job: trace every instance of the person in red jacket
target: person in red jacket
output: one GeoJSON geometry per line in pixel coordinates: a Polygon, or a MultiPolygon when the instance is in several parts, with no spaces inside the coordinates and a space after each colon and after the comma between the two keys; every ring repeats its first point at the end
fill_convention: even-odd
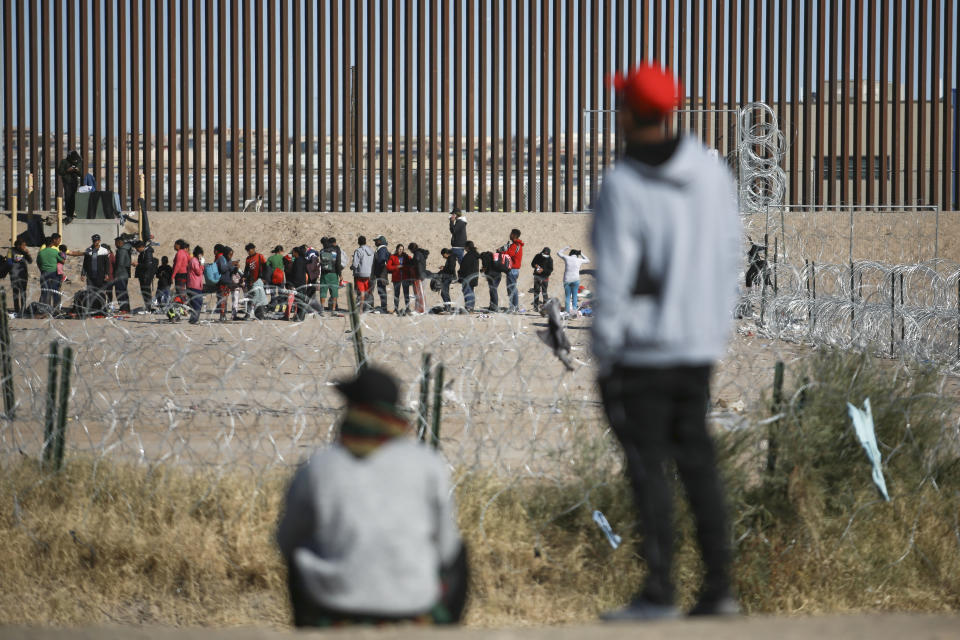
{"type": "Polygon", "coordinates": [[[187,300],[187,282],[188,264],[191,258],[189,248],[189,244],[179,238],[174,244],[175,252],[173,263],[172,275],[176,293],[183,300],[187,300]]]}
{"type": "Polygon", "coordinates": [[[524,243],[520,239],[521,232],[517,229],[513,229],[510,234],[510,241],[505,252],[511,258],[511,267],[506,276],[506,285],[509,301],[509,312],[514,313],[518,312],[519,308],[519,297],[517,285],[523,256],[523,247],[524,243]]]}
{"type": "Polygon", "coordinates": [[[393,254],[386,263],[386,269],[391,275],[391,281],[393,285],[394,301],[394,312],[398,315],[405,314],[409,307],[411,272],[413,268],[413,260],[411,256],[405,252],[405,246],[398,243],[393,254]],[[399,303],[401,287],[402,287],[404,299],[404,307],[402,312],[399,303]]]}
{"type": "Polygon", "coordinates": [[[264,256],[256,251],[255,243],[248,243],[245,248],[247,252],[247,256],[245,261],[244,278],[247,287],[251,287],[255,281],[265,277],[266,273],[266,260],[264,256]]]}

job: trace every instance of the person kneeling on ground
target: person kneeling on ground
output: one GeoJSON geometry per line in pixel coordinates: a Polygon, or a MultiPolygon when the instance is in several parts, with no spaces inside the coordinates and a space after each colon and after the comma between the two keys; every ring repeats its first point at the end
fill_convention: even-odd
{"type": "Polygon", "coordinates": [[[411,427],[398,406],[399,388],[392,375],[369,367],[352,380],[339,382],[337,388],[348,401],[336,443],[315,453],[296,472],[289,487],[276,539],[288,568],[288,581],[295,625],[319,627],[400,622],[444,624],[459,622],[465,605],[467,574],[466,555],[455,520],[455,509],[451,496],[448,470],[438,453],[411,438],[411,427]]]}

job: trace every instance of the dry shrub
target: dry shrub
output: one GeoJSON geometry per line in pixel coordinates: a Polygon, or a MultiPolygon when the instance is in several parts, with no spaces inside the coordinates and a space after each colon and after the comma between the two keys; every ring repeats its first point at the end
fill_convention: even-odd
{"type": "Polygon", "coordinates": [[[925,366],[881,361],[864,354],[826,350],[815,353],[793,376],[795,388],[786,390],[783,416],[768,433],[777,444],[774,468],[767,468],[766,430],[728,435],[723,441],[727,480],[735,517],[735,537],[739,541],[737,574],[740,592],[748,608],[757,611],[839,611],[871,608],[934,611],[960,608],[960,470],[954,400],[946,401],[941,394],[942,375],[925,366]],[[860,408],[869,397],[890,501],[885,502],[871,481],[871,467],[847,415],[847,401],[860,408]]]}
{"type": "MultiPolygon", "coordinates": [[[[736,552],[735,581],[746,610],[754,612],[814,612],[864,610],[944,611],[960,609],[960,473],[953,406],[940,399],[937,374],[921,368],[890,367],[861,355],[821,352],[794,374],[784,418],[776,423],[777,463],[768,471],[765,427],[723,434],[717,440],[731,507],[736,552]],[[865,396],[871,399],[892,502],[883,502],[871,484],[869,465],[846,416],[846,401],[861,406],[865,396]]],[[[106,623],[278,627],[289,623],[284,568],[272,540],[288,471],[222,470],[218,473],[73,458],[59,475],[45,472],[27,458],[0,468],[0,576],[0,623],[71,625],[106,623]]],[[[643,567],[635,552],[635,517],[616,446],[597,425],[566,425],[578,430],[579,450],[554,460],[559,475],[512,478],[473,470],[456,474],[461,528],[470,550],[472,577],[468,623],[475,626],[548,624],[588,620],[630,598],[642,579],[643,567]],[[614,551],[591,518],[592,510],[600,509],[625,542],[614,551]]],[[[678,496],[677,575],[681,604],[689,604],[699,583],[699,567],[690,514],[678,496]]]]}
{"type": "Polygon", "coordinates": [[[107,461],[71,460],[60,474],[45,473],[36,462],[25,459],[4,470],[0,491],[1,504],[13,506],[0,511],[0,554],[4,587],[0,592],[0,619],[4,623],[71,625],[110,623],[139,624],[281,626],[288,618],[282,562],[271,541],[282,490],[281,478],[269,475],[258,483],[247,474],[225,475],[107,461]]]}

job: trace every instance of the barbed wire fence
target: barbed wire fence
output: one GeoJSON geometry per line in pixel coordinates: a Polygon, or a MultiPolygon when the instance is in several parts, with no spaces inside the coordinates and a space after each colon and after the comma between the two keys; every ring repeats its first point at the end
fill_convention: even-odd
{"type": "MultiPolygon", "coordinates": [[[[596,386],[597,367],[589,351],[589,319],[571,319],[565,328],[572,344],[573,371],[567,371],[538,334],[547,324],[540,316],[487,314],[388,316],[361,314],[358,319],[308,316],[306,322],[257,321],[222,323],[205,320],[196,328],[154,315],[78,320],[5,321],[0,332],[9,336],[0,359],[5,412],[0,423],[0,483],[10,482],[20,459],[42,460],[61,421],[64,457],[256,475],[291,469],[314,449],[334,440],[343,404],[333,385],[357,371],[359,333],[363,358],[396,374],[403,386],[402,402],[419,430],[427,429],[428,406],[443,413],[436,432],[438,446],[454,469],[499,475],[516,486],[528,480],[559,485],[573,480],[587,440],[601,449],[597,457],[619,461],[619,448],[608,432],[596,386]],[[74,351],[58,393],[50,391],[60,357],[50,345],[56,342],[74,351]]],[[[742,215],[747,232],[766,239],[766,261],[752,287],[743,286],[731,348],[716,370],[709,419],[723,433],[765,429],[778,416],[769,405],[777,393],[776,362],[785,362],[788,372],[820,345],[869,352],[910,377],[918,361],[937,368],[944,388],[960,366],[960,265],[937,257],[939,226],[935,210],[848,211],[851,222],[825,233],[827,211],[793,211],[776,204],[778,173],[760,153],[756,165],[745,174],[767,185],[742,191],[752,207],[742,215]],[[933,256],[921,253],[932,243],[933,256]],[[850,236],[835,233],[845,225],[850,236]]],[[[742,120],[749,147],[770,143],[770,153],[782,154],[782,138],[768,127],[757,129],[742,120]]],[[[586,482],[581,493],[552,518],[579,510],[587,519],[597,506],[591,496],[597,485],[586,482]]],[[[958,417],[954,401],[941,419],[944,447],[958,448],[958,417]]],[[[631,523],[612,522],[613,529],[625,530],[631,523]]],[[[868,473],[852,482],[869,483],[868,473]]],[[[795,408],[796,397],[782,402],[795,408]]]]}

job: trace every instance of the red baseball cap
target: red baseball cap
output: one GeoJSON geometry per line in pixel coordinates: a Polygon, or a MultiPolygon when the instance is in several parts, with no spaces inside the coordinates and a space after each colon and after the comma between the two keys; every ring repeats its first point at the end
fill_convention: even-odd
{"type": "Polygon", "coordinates": [[[625,105],[638,116],[647,117],[664,118],[681,104],[683,91],[680,81],[674,77],[673,73],[657,64],[644,62],[629,70],[626,75],[619,72],[608,78],[607,85],[613,87],[625,105]]]}

